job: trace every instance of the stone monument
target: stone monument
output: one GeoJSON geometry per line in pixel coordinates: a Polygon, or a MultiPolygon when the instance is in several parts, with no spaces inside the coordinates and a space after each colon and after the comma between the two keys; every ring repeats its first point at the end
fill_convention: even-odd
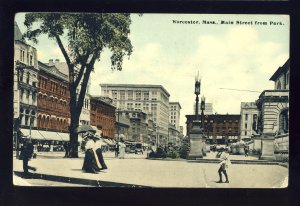
{"type": "Polygon", "coordinates": [[[193,123],[189,138],[190,140],[190,151],[188,157],[188,159],[192,159],[203,158],[206,154],[205,141],[202,140],[205,140],[203,128],[203,111],[205,108],[205,101],[204,97],[202,98],[201,103],[202,117],[202,121],[199,120],[198,115],[198,109],[200,90],[201,82],[199,78],[199,72],[198,75],[195,79],[195,92],[194,92],[196,96],[196,117],[193,123]]]}

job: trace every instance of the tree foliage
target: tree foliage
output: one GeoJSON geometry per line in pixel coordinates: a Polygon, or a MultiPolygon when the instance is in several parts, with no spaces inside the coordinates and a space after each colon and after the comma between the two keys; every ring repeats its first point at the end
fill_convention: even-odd
{"type": "Polygon", "coordinates": [[[75,132],[79,122],[79,118],[82,108],[87,86],[91,71],[94,69],[94,65],[96,61],[100,61],[101,54],[104,48],[108,48],[112,53],[111,58],[111,69],[116,70],[122,70],[122,65],[124,56],[129,56],[132,52],[132,46],[129,38],[131,21],[130,14],[124,13],[26,13],[24,25],[28,28],[23,37],[30,40],[38,44],[38,37],[42,34],[46,34],[49,39],[55,40],[61,51],[65,59],[69,69],[70,112],[71,113],[70,136],[71,144],[74,150],[77,142],[77,136],[75,132]],[[80,89],[78,96],[75,90],[80,89]]]}

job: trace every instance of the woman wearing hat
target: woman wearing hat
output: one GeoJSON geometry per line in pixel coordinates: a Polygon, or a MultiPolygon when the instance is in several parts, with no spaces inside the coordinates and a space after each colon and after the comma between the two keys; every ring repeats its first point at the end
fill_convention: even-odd
{"type": "Polygon", "coordinates": [[[87,141],[85,147],[85,156],[83,165],[82,170],[84,170],[86,172],[92,173],[96,173],[100,170],[100,166],[97,155],[96,154],[94,150],[95,144],[93,138],[94,140],[94,136],[92,133],[88,132],[87,131],[84,135],[84,137],[86,140],[87,141]]]}

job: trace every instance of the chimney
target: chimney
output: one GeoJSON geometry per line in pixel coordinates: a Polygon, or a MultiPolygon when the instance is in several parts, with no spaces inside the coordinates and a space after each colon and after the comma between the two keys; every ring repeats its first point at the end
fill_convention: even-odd
{"type": "Polygon", "coordinates": [[[53,59],[49,59],[49,64],[50,66],[53,65],[53,59]]]}
{"type": "Polygon", "coordinates": [[[59,63],[59,59],[57,59],[56,58],[55,63],[59,63]]]}

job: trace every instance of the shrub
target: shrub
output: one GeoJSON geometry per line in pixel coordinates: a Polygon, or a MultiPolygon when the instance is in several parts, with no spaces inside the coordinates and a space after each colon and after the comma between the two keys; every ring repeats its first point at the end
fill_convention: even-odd
{"type": "Polygon", "coordinates": [[[182,140],[182,145],[179,151],[179,156],[184,159],[187,159],[190,149],[190,143],[188,139],[186,138],[182,140]]]}
{"type": "Polygon", "coordinates": [[[180,156],[179,152],[176,150],[171,150],[167,152],[167,157],[174,159],[181,157],[180,156]]]}

